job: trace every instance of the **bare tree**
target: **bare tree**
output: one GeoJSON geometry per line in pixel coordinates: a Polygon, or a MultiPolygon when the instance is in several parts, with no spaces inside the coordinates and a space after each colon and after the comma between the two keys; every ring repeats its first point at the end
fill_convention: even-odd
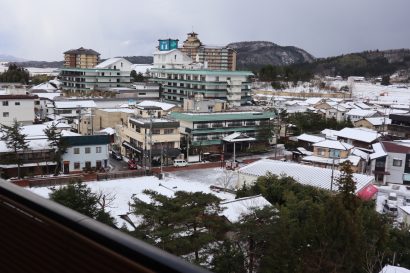
{"type": "Polygon", "coordinates": [[[217,178],[217,185],[219,185],[223,187],[225,189],[230,189],[234,188],[233,182],[234,184],[235,180],[235,173],[232,171],[227,170],[225,169],[221,175],[217,178]]]}

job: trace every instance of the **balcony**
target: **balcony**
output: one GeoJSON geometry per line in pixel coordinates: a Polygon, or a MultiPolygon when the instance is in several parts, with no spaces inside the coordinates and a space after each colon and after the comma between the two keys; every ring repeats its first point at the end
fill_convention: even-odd
{"type": "Polygon", "coordinates": [[[203,269],[188,263],[172,255],[80,214],[60,205],[40,197],[26,190],[0,180],[0,214],[8,221],[0,221],[0,229],[3,236],[0,236],[0,252],[2,272],[114,272],[209,272],[203,269]]]}

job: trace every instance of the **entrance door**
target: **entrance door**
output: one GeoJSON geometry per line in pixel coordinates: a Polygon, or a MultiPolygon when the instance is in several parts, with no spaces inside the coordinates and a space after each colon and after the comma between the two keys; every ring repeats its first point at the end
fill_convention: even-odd
{"type": "Polygon", "coordinates": [[[63,173],[65,174],[69,174],[69,163],[71,162],[67,161],[64,161],[63,164],[63,173]]]}

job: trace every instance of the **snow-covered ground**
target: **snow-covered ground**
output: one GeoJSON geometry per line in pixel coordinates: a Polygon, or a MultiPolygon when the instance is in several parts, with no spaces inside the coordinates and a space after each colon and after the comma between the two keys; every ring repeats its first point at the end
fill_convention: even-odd
{"type": "MultiPolygon", "coordinates": [[[[115,180],[90,182],[86,183],[94,192],[102,192],[111,196],[115,197],[109,209],[111,215],[115,217],[120,227],[124,221],[118,216],[129,213],[129,203],[132,199],[132,197],[136,197],[143,201],[149,202],[148,196],[142,193],[144,190],[149,189],[168,196],[172,196],[175,191],[180,191],[212,193],[224,200],[231,200],[235,199],[235,195],[229,193],[212,191],[209,187],[211,185],[218,185],[220,178],[229,176],[232,172],[227,172],[220,168],[215,168],[211,169],[207,169],[175,172],[166,174],[163,180],[159,180],[157,177],[152,176],[131,178],[115,180]]],[[[43,197],[47,198],[52,188],[44,187],[30,188],[29,190],[43,197]]],[[[235,176],[232,176],[231,182],[236,184],[235,176]]]]}

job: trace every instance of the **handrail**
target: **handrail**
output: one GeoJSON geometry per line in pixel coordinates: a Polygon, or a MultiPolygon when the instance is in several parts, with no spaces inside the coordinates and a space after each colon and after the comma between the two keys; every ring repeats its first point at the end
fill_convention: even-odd
{"type": "MultiPolygon", "coordinates": [[[[57,223],[55,228],[62,227],[72,233],[76,234],[80,238],[85,238],[82,242],[96,245],[105,251],[104,254],[108,252],[113,254],[118,260],[118,256],[129,264],[134,264],[136,267],[143,268],[145,272],[193,272],[204,273],[209,271],[187,262],[175,256],[101,223],[61,205],[41,197],[29,191],[7,182],[0,180],[0,209],[5,209],[14,208],[15,212],[11,213],[29,215],[44,222],[57,223]]],[[[26,257],[32,253],[24,253],[24,249],[18,249],[20,255],[26,257]]],[[[65,245],[57,245],[64,252],[65,245]]],[[[7,239],[5,234],[1,234],[2,240],[7,239]]],[[[67,272],[62,267],[60,272],[67,272]]],[[[26,231],[30,232],[30,226],[28,226],[26,231]]],[[[15,257],[17,263],[20,257],[15,257]]],[[[5,227],[6,223],[2,223],[1,226],[5,227]]],[[[6,224],[13,226],[13,223],[6,224]]],[[[64,257],[65,260],[71,257],[64,257]]],[[[0,233],[5,232],[0,229],[0,233]]],[[[59,271],[57,267],[55,272],[59,271]]],[[[132,272],[124,270],[123,272],[132,272]]]]}

